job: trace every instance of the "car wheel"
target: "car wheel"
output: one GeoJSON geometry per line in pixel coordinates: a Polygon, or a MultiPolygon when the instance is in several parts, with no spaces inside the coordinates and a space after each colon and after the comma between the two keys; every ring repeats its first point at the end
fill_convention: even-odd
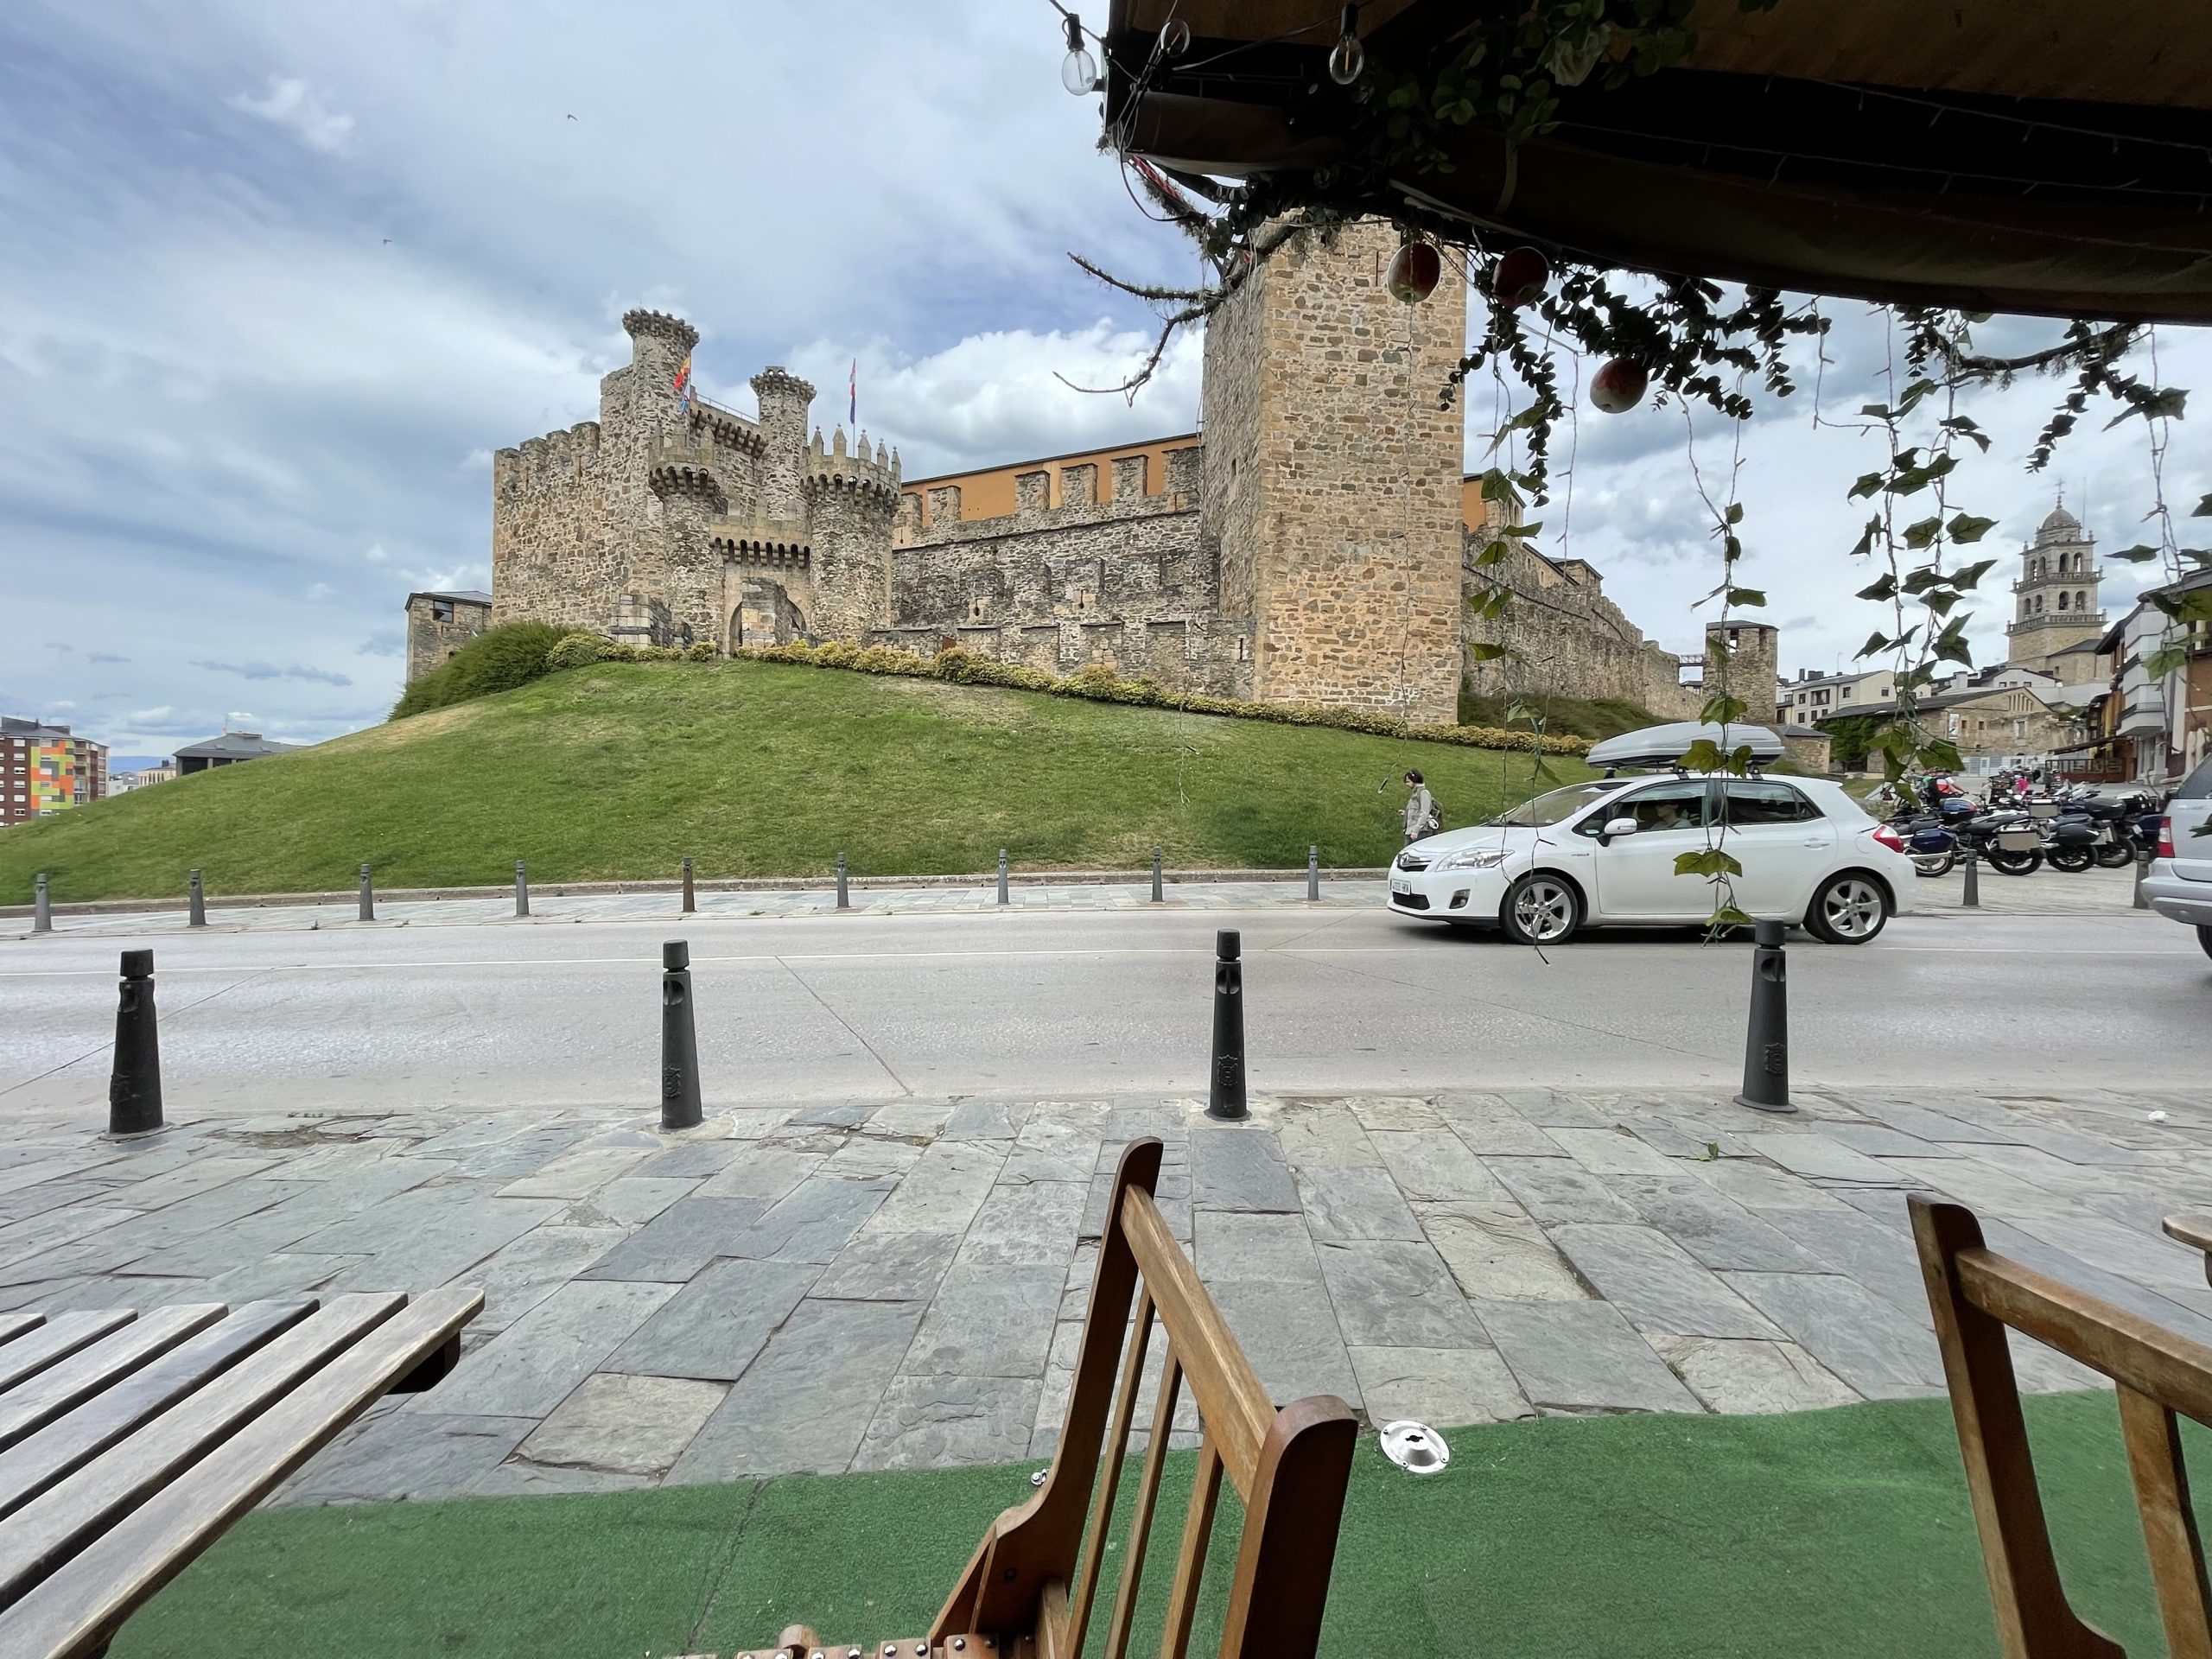
{"type": "Polygon", "coordinates": [[[2198,925],[2196,930],[2200,944],[2208,957],[2212,957],[2212,925],[2198,925]]]}
{"type": "Polygon", "coordinates": [[[1561,944],[1571,938],[1582,924],[1583,905],[1574,887],[1562,878],[1543,872],[1533,872],[1518,878],[1507,891],[1501,904],[1499,921],[1505,933],[1515,944],[1540,945],[1561,944]]]}
{"type": "Polygon", "coordinates": [[[1862,944],[1881,933],[1887,918],[1887,907],[1882,890],[1872,877],[1849,871],[1827,879],[1815,892],[1804,919],[1807,929],[1825,944],[1862,944]]]}

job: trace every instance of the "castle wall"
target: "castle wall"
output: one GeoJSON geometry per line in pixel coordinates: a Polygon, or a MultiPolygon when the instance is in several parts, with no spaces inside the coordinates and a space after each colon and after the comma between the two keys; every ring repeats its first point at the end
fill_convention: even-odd
{"type": "Polygon", "coordinates": [[[1200,474],[1197,448],[1172,451],[1165,490],[1144,493],[1143,457],[1133,458],[1102,484],[1092,464],[1069,466],[1058,480],[1064,506],[1051,506],[1050,474],[1036,470],[1017,479],[1017,512],[993,519],[962,519],[957,499],[934,503],[928,527],[906,526],[891,556],[888,625],[870,631],[868,641],[929,652],[949,640],[990,657],[1063,674],[1099,664],[1128,677],[1151,677],[1165,685],[1218,695],[1244,695],[1239,630],[1217,617],[1214,565],[1199,534],[1196,497],[1200,474]]]}
{"type": "Polygon", "coordinates": [[[1207,448],[1222,437],[1229,448],[1208,465],[1232,492],[1219,508],[1225,612],[1246,609],[1252,620],[1252,696],[1263,700],[1363,706],[1426,723],[1453,720],[1460,672],[1462,413],[1437,397],[1465,346],[1465,295],[1454,281],[1419,305],[1394,300],[1382,280],[1398,241],[1388,223],[1366,220],[1342,230],[1331,247],[1313,237],[1278,250],[1210,321],[1205,382],[1207,448]]]}
{"type": "Polygon", "coordinates": [[[411,596],[406,608],[406,682],[410,684],[442,665],[461,646],[486,629],[490,612],[486,607],[465,601],[451,601],[451,620],[439,621],[433,612],[435,595],[418,594],[411,596]]]}

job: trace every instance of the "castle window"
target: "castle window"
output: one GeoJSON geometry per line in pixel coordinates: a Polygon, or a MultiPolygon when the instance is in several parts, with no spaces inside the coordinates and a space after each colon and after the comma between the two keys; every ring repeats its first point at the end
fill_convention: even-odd
{"type": "Polygon", "coordinates": [[[434,598],[431,602],[431,614],[433,621],[449,622],[454,620],[454,609],[451,601],[434,598]]]}
{"type": "Polygon", "coordinates": [[[2065,591],[2061,591],[2058,596],[2058,609],[2063,612],[2068,609],[2069,604],[2069,595],[2065,591]]]}
{"type": "Polygon", "coordinates": [[[969,619],[971,622],[980,622],[984,620],[985,602],[979,599],[971,602],[969,612],[969,619]]]}

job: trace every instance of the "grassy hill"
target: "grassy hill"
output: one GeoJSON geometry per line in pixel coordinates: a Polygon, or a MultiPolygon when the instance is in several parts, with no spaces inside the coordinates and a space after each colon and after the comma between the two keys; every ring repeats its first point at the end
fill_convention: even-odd
{"type": "MultiPolygon", "coordinates": [[[[503,883],[521,856],[537,881],[670,877],[690,853],[702,878],[823,874],[842,848],[858,874],[982,872],[1006,846],[1017,868],[1137,868],[1159,843],[1170,866],[1302,868],[1311,842],[1326,866],[1379,865],[1397,846],[1402,771],[1423,770],[1451,825],[1470,823],[1536,789],[1530,756],[918,680],[732,661],[715,664],[606,664],[556,674],[513,691],[392,722],[311,748],[181,779],[17,827],[0,835],[0,902],[27,902],[40,869],[57,901],[177,895],[197,865],[211,894],[350,889],[364,860],[384,887],[503,883]]],[[[1592,775],[1579,761],[1554,756],[1545,765],[1561,781],[1592,775]]]]}

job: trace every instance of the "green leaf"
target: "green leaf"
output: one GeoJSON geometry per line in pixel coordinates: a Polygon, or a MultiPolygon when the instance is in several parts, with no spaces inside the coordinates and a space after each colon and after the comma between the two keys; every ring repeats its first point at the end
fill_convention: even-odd
{"type": "Polygon", "coordinates": [[[1739,524],[1744,517],[1744,507],[1740,502],[1731,502],[1726,511],[1726,523],[1730,525],[1739,524]]]}
{"type": "Polygon", "coordinates": [[[1490,661],[1503,658],[1508,653],[1504,645],[1481,642],[1468,642],[1464,648],[1471,660],[1480,661],[1490,661]]]}
{"type": "Polygon", "coordinates": [[[1740,699],[1720,693],[1707,700],[1699,715],[1699,722],[1705,724],[1725,724],[1741,719],[1747,710],[1748,705],[1740,699]]]}
{"type": "Polygon", "coordinates": [[[1855,597],[1866,601],[1881,601],[1891,599],[1900,591],[1894,573],[1885,572],[1876,582],[1858,592],[1855,597]]]}
{"type": "Polygon", "coordinates": [[[1513,493],[1511,482],[1503,472],[1496,468],[1490,468],[1483,475],[1480,489],[1480,499],[1484,501],[1497,500],[1510,500],[1513,493]]]}
{"type": "Polygon", "coordinates": [[[1767,603],[1766,595],[1762,590],[1739,588],[1731,588],[1727,591],[1726,602],[1731,606],[1763,607],[1767,603]]]}
{"type": "Polygon", "coordinates": [[[1719,847],[1709,847],[1700,850],[1682,853],[1675,858],[1674,870],[1677,875],[1700,875],[1709,879],[1725,876],[1740,876],[1743,873],[1742,866],[1736,858],[1719,847]]]}
{"type": "MultiPolygon", "coordinates": [[[[1754,926],[1756,919],[1734,905],[1725,905],[1717,908],[1708,919],[1707,926],[1717,929],[1732,926],[1754,926]]],[[[1717,1143],[1707,1142],[1709,1157],[1702,1158],[1699,1161],[1715,1161],[1719,1155],[1717,1143]]]]}
{"type": "Polygon", "coordinates": [[[1974,590],[1983,576],[1999,563],[1996,559],[1989,559],[1962,568],[1953,575],[1951,584],[1954,588],[1961,592],[1974,590]]]}
{"type": "Polygon", "coordinates": [[[2212,493],[2208,493],[2202,498],[2199,503],[2191,512],[2190,516],[2212,516],[2212,493]]]}
{"type": "Polygon", "coordinates": [[[1963,760],[1955,745],[1945,739],[1933,739],[1919,748],[1916,757],[1925,770],[1957,771],[1963,769],[1963,760]]]}
{"type": "Polygon", "coordinates": [[[1931,545],[1942,528],[1941,516],[1932,516],[1909,525],[1904,531],[1904,542],[1907,548],[1916,550],[1923,550],[1931,545]]]}
{"type": "Polygon", "coordinates": [[[1862,658],[1874,654],[1889,647],[1893,642],[1878,630],[1870,635],[1866,643],[1853,656],[1862,658]]]}
{"type": "Polygon", "coordinates": [[[1859,541],[1851,550],[1853,556],[1865,556],[1871,551],[1874,540],[1882,531],[1882,519],[1878,516],[1867,519],[1859,541]]]}
{"type": "Polygon", "coordinates": [[[1494,539],[1485,544],[1471,563],[1477,567],[1493,566],[1503,561],[1510,552],[1510,544],[1503,539],[1494,539]]]}
{"type": "MultiPolygon", "coordinates": [[[[1880,492],[1884,484],[1884,474],[1877,471],[1860,475],[1847,493],[1847,499],[1857,499],[1868,498],[1880,492]]],[[[1879,525],[1878,520],[1870,524],[1870,533],[1879,525]]]]}
{"type": "Polygon", "coordinates": [[[1887,405],[1877,402],[1861,405],[1859,412],[1863,416],[1878,420],[1886,421],[1891,417],[1891,411],[1887,405]]]}
{"type": "Polygon", "coordinates": [[[2151,562],[2159,557],[2160,549],[2146,544],[2137,544],[2128,548],[2108,552],[2105,556],[2123,562],[2137,563],[2151,562]]]}
{"type": "Polygon", "coordinates": [[[1980,540],[1996,523],[1992,518],[1961,512],[1954,517],[1948,527],[1949,538],[1955,543],[1968,544],[1980,540]]]}
{"type": "Polygon", "coordinates": [[[2187,624],[2201,620],[2212,621],[2212,588],[2203,588],[2176,595],[2154,594],[2145,595],[2160,611],[2177,622],[2187,624]]]}
{"type": "Polygon", "coordinates": [[[2179,671],[2188,663],[2189,652],[2186,645],[2177,643],[2161,646],[2152,653],[2143,663],[2144,671],[2152,678],[2161,678],[2169,674],[2179,671]]]}
{"type": "Polygon", "coordinates": [[[1721,770],[1726,762],[1715,742],[1708,738],[1700,738],[1687,747],[1681,760],[1685,770],[1703,773],[1721,770]]]}

